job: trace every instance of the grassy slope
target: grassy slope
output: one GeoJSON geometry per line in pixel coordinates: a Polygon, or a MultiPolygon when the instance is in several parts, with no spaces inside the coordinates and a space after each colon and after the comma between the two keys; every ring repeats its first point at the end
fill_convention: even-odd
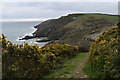
{"type": "Polygon", "coordinates": [[[73,21],[64,26],[61,32],[63,32],[65,30],[69,29],[69,31],[65,33],[61,38],[60,36],[59,42],[56,43],[64,43],[62,44],[66,43],[69,44],[76,45],[76,44],[84,47],[85,46],[83,45],[88,46],[91,41],[86,39],[91,38],[89,39],[93,38],[89,36],[100,34],[98,33],[100,33],[108,28],[109,28],[113,25],[118,21],[118,17],[116,16],[107,15],[99,14],[86,14],[81,16],[80,16],[76,18],[77,19],[73,21]],[[84,44],[85,42],[86,44],[86,45],[84,44]]]}
{"type": "MultiPolygon", "coordinates": [[[[114,16],[102,14],[83,14],[85,15],[77,14],[71,14],[71,15],[60,17],[62,18],[55,19],[50,21],[50,20],[44,22],[37,26],[37,30],[38,29],[35,33],[39,36],[44,36],[48,37],[48,39],[52,40],[57,39],[61,40],[61,38],[63,42],[71,43],[71,38],[73,42],[73,43],[77,41],[75,39],[76,37],[74,35],[78,35],[77,37],[78,38],[80,38],[77,40],[81,40],[81,38],[83,37],[82,35],[83,34],[89,35],[90,29],[87,29],[85,33],[83,29],[82,31],[81,28],[85,29],[90,26],[90,25],[94,27],[99,26],[103,27],[103,26],[115,24],[118,21],[117,16],[114,16]],[[80,36],[82,36],[80,37],[78,37],[79,35],[78,34],[81,34],[80,36]],[[102,20],[99,20],[100,19],[102,20]]],[[[94,30],[97,28],[93,29],[94,30]]]]}
{"type": "Polygon", "coordinates": [[[118,20],[118,16],[109,15],[105,14],[69,14],[69,15],[61,17],[61,18],[50,20],[44,22],[38,25],[37,26],[37,32],[36,30],[35,34],[40,37],[46,36],[49,40],[53,40],[52,41],[51,43],[68,44],[73,45],[77,45],[84,49],[86,51],[88,51],[90,43],[102,32],[109,28],[113,25],[115,25],[115,22],[116,24],[118,20]]]}
{"type": "Polygon", "coordinates": [[[118,16],[111,15],[101,14],[87,14],[85,15],[90,15],[96,17],[103,18],[111,22],[115,22],[118,21],[118,16]]]}
{"type": "Polygon", "coordinates": [[[99,14],[87,14],[80,16],[76,18],[77,19],[73,21],[64,26],[63,31],[60,32],[62,32],[66,29],[70,29],[70,31],[63,35],[59,40],[59,41],[56,42],[62,44],[66,43],[72,45],[78,45],[84,49],[85,51],[89,49],[89,45],[90,45],[92,39],[94,40],[93,38],[97,35],[98,35],[102,32],[109,28],[113,25],[118,21],[118,17],[116,16],[107,15],[99,14]]]}
{"type": "Polygon", "coordinates": [[[73,75],[73,73],[76,68],[80,63],[81,61],[82,63],[82,60],[88,55],[85,53],[81,53],[79,54],[73,58],[72,59],[68,59],[63,62],[62,67],[61,69],[57,70],[50,74],[44,77],[47,78],[71,78],[73,75]]]}
{"type": "MultiPolygon", "coordinates": [[[[118,21],[116,16],[105,15],[99,14],[87,14],[79,17],[75,20],[64,26],[65,30],[67,28],[77,29],[74,31],[73,32],[75,33],[64,35],[63,38],[67,37],[68,38],[72,37],[75,38],[75,36],[74,35],[78,34],[82,36],[83,38],[82,34],[86,35],[87,34],[89,35],[89,28],[88,30],[84,32],[84,29],[88,29],[86,28],[91,25],[91,26],[95,26],[93,27],[100,25],[98,26],[102,26],[100,28],[106,25],[112,24],[111,25],[116,23],[118,21]],[[104,19],[104,24],[99,22],[100,20],[98,19],[104,19]],[[81,33],[80,30],[83,30],[81,33]],[[85,32],[86,34],[84,34],[85,32]]],[[[77,39],[79,38],[78,35],[77,36],[78,38],[77,39]]],[[[92,29],[95,30],[97,29],[92,29]]],[[[101,21],[102,23],[102,20],[101,21]]]]}

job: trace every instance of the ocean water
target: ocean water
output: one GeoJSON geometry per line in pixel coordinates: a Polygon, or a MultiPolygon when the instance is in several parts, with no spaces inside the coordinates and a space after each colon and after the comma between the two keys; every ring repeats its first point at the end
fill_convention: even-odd
{"type": "Polygon", "coordinates": [[[39,39],[35,38],[36,39],[23,40],[18,40],[21,38],[25,36],[26,35],[32,35],[32,34],[36,29],[35,30],[34,26],[41,23],[41,21],[32,21],[34,22],[30,21],[29,22],[27,21],[23,22],[2,22],[2,34],[4,34],[7,38],[6,39],[11,41],[15,44],[24,44],[22,43],[27,42],[32,45],[33,44],[37,44],[41,47],[45,45],[47,42],[43,42],[42,44],[42,42],[40,43],[34,42],[39,39]]]}

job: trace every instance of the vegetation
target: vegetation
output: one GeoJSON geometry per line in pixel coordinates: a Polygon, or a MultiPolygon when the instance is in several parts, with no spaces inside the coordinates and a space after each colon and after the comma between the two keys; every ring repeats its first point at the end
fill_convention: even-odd
{"type": "Polygon", "coordinates": [[[120,78],[120,61],[119,63],[120,59],[120,55],[118,51],[119,46],[120,44],[118,42],[119,38],[117,37],[119,36],[118,33],[118,27],[112,27],[112,28],[106,31],[95,40],[96,41],[92,43],[90,49],[89,55],[90,57],[89,61],[87,65],[84,69],[84,71],[90,76],[88,77],[99,78],[120,78]]]}
{"type": "Polygon", "coordinates": [[[98,35],[102,32],[106,30],[116,23],[118,20],[118,16],[113,15],[101,14],[69,14],[69,15],[61,17],[57,19],[54,19],[46,21],[36,26],[34,26],[38,29],[33,33],[37,36],[42,37],[46,37],[49,39],[47,40],[52,40],[52,43],[67,44],[65,43],[72,45],[77,45],[81,47],[86,51],[88,51],[90,43],[94,40],[96,39],[94,38],[99,37],[96,35],[98,35]]]}
{"type": "Polygon", "coordinates": [[[61,68],[56,70],[52,73],[44,77],[47,78],[67,78],[65,79],[71,78],[76,76],[76,75],[74,71],[81,62],[83,61],[87,54],[85,53],[80,53],[78,54],[74,57],[71,59],[67,59],[62,62],[63,64],[62,63],[61,68]]]}
{"type": "Polygon", "coordinates": [[[68,16],[64,16],[58,19],[54,19],[46,21],[36,26],[37,30],[32,37],[47,37],[46,40],[51,40],[51,43],[50,43],[46,45],[41,48],[40,49],[38,45],[30,45],[26,43],[20,45],[14,44],[6,39],[6,38],[2,33],[2,37],[0,37],[0,46],[2,46],[0,49],[2,49],[2,70],[3,78],[67,78],[74,77],[72,73],[77,66],[87,54],[79,52],[87,52],[89,48],[88,56],[89,54],[89,59],[86,64],[84,69],[83,69],[88,76],[88,78],[120,78],[120,58],[119,49],[120,45],[119,40],[119,30],[117,26],[115,25],[119,17],[111,15],[95,14],[69,14],[68,16]],[[78,46],[73,46],[73,45],[77,45],[78,46]]]}
{"type": "Polygon", "coordinates": [[[69,58],[69,59],[76,55],[79,51],[79,48],[77,46],[73,46],[66,44],[63,45],[59,44],[54,44],[46,45],[40,49],[38,45],[30,45],[27,43],[22,44],[24,45],[18,45],[14,44],[11,42],[7,40],[6,40],[4,35],[2,35],[2,44],[3,49],[2,50],[3,54],[2,59],[3,59],[2,61],[3,65],[2,63],[3,78],[41,78],[46,75],[55,70],[60,68],[62,63],[60,62],[62,61],[69,58]]]}

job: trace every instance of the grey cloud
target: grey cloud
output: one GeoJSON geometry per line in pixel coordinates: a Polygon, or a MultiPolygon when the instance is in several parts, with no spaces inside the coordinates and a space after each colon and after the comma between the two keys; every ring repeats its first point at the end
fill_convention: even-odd
{"type": "Polygon", "coordinates": [[[27,2],[29,3],[25,2],[26,3],[21,2],[17,3],[19,2],[9,2],[7,3],[3,3],[3,13],[2,17],[5,18],[51,18],[58,17],[62,15],[66,15],[67,13],[82,12],[97,12],[106,13],[117,14],[117,3],[110,2],[104,3],[96,2],[98,3],[94,2],[87,3],[81,2],[27,2]]]}

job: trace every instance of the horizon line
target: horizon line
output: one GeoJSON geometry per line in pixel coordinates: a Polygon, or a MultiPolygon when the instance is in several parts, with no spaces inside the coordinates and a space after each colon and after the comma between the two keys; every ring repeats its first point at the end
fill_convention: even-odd
{"type": "Polygon", "coordinates": [[[7,18],[9,19],[0,19],[0,22],[13,22],[26,21],[45,21],[49,19],[52,19],[50,18],[43,18],[45,19],[37,18],[30,18],[18,19],[20,18],[16,19],[15,18],[13,19],[7,18]]]}
{"type": "MultiPolygon", "coordinates": [[[[52,19],[56,19],[60,17],[59,15],[59,17],[55,17],[47,18],[9,18],[3,19],[5,18],[1,19],[0,18],[0,22],[14,22],[27,21],[44,21],[52,19]]],[[[107,13],[93,12],[88,13],[90,12],[85,13],[87,12],[81,12],[79,13],[68,13],[71,14],[98,14],[111,15],[118,15],[120,14],[111,13],[107,13]]],[[[61,16],[67,16],[68,14],[64,15],[61,16]]]]}

